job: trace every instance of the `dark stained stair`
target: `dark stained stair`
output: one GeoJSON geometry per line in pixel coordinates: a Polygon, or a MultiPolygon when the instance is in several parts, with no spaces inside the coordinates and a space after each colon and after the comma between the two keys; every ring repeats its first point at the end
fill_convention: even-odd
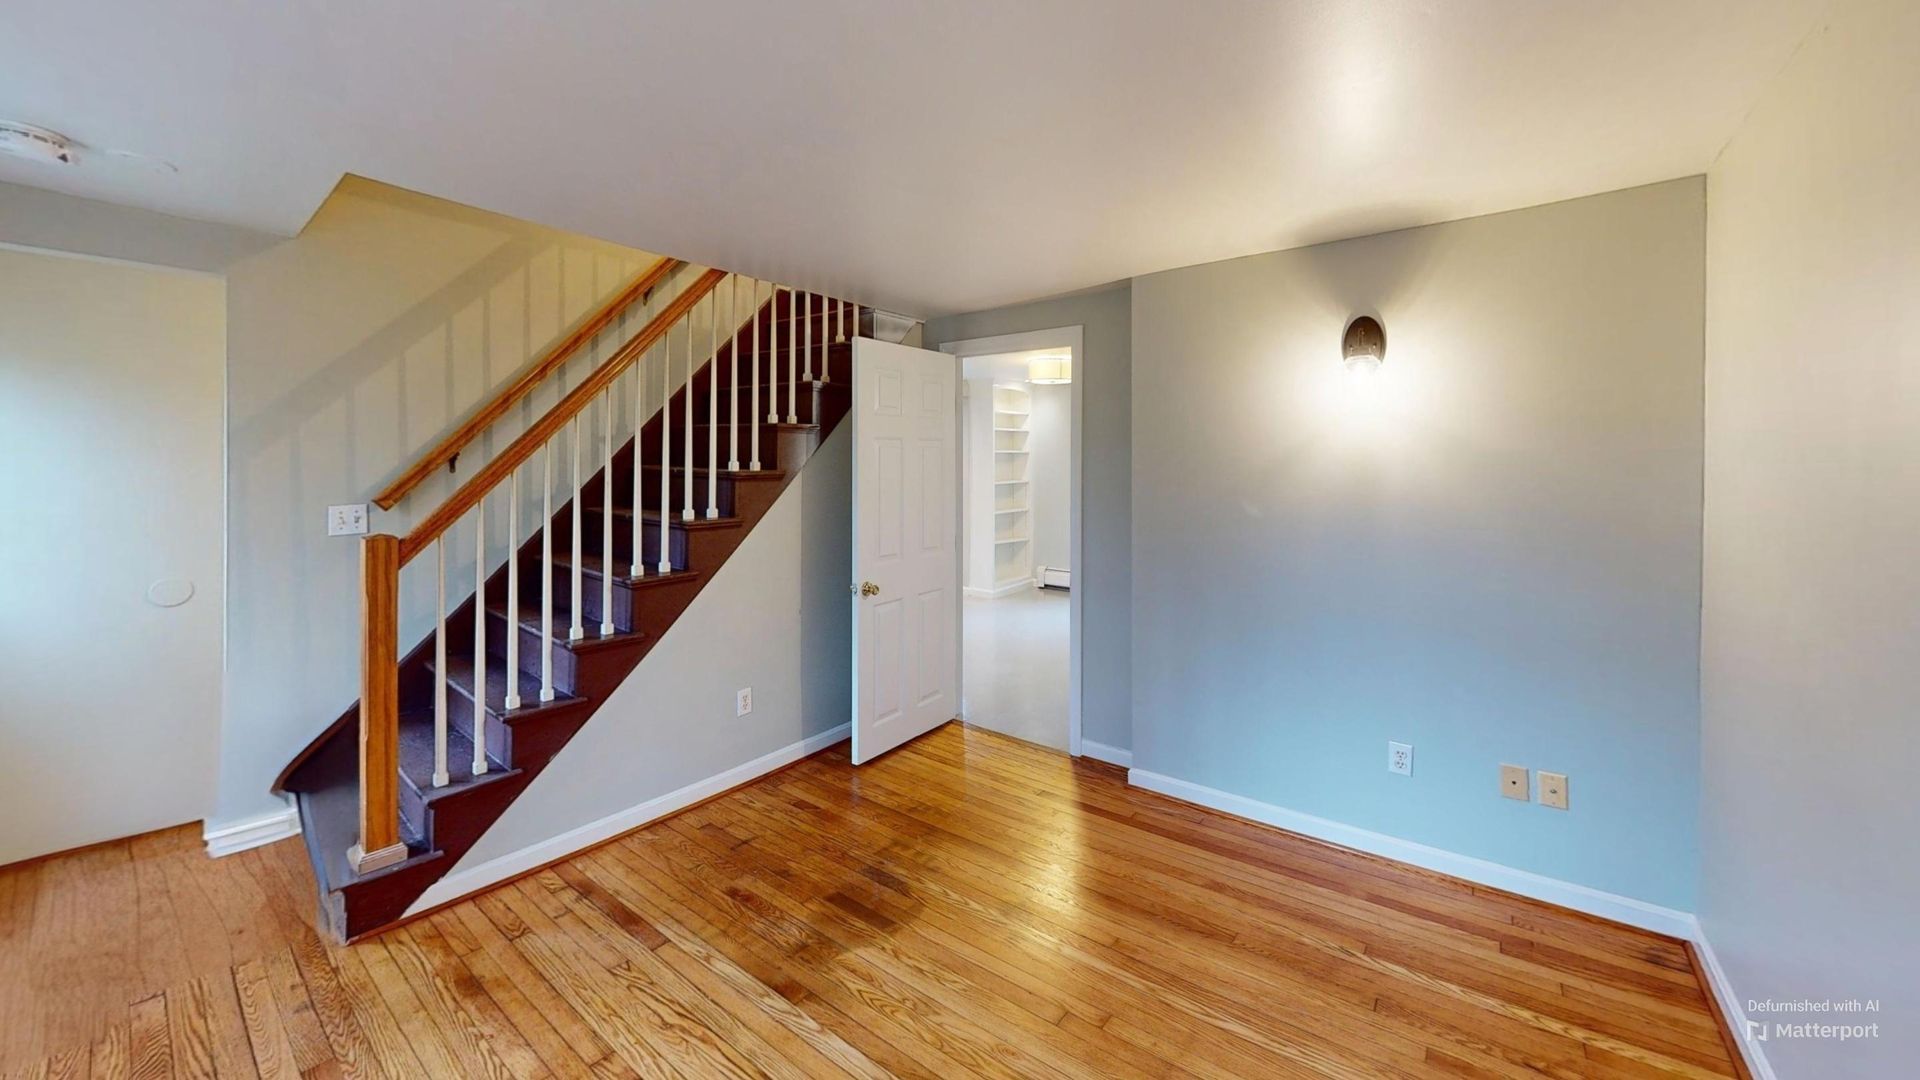
{"type": "MultiPolygon", "coordinates": [[[[540,702],[542,540],[537,529],[517,550],[520,602],[510,616],[506,566],[494,568],[481,600],[489,658],[484,700],[474,699],[472,639],[476,606],[471,596],[447,615],[448,785],[432,785],[434,653],[431,635],[403,657],[399,669],[401,834],[408,856],[398,864],[360,875],[350,870],[345,852],[357,840],[359,709],[351,706],[289,765],[275,787],[295,796],[318,882],[323,922],[339,940],[355,940],[393,924],[431,884],[446,874],[585,723],[695,599],[850,409],[851,345],[828,347],[825,371],[799,386],[796,423],[765,423],[768,400],[762,386],[760,472],[743,471],[749,461],[749,359],[765,372],[772,320],[781,321],[779,410],[785,417],[790,293],[760,309],[762,355],[740,358],[740,472],[727,469],[731,343],[666,405],[673,422],[673,462],[661,461],[659,412],[613,456],[611,506],[604,506],[598,472],[582,486],[581,620],[586,636],[571,643],[572,507],[558,502],[552,519],[553,701],[540,702]],[[718,519],[706,519],[708,394],[718,395],[718,519]],[[694,520],[683,520],[685,410],[690,393],[694,416],[694,520]],[[484,711],[487,771],[475,777],[471,763],[475,715],[484,711]],[[669,481],[668,573],[660,573],[660,484],[669,481]],[[518,633],[518,672],[506,670],[508,633],[518,633]],[[643,524],[640,559],[634,558],[632,524],[637,514],[643,524]],[[636,443],[643,505],[632,506],[636,443]],[[613,517],[613,549],[602,551],[603,518],[613,517]],[[611,610],[602,612],[603,581],[611,576],[611,610]],[[520,708],[506,708],[510,685],[519,692],[520,708]],[[603,615],[615,632],[602,634],[603,615]]],[[[822,334],[831,324],[815,313],[815,368],[822,334]]]]}

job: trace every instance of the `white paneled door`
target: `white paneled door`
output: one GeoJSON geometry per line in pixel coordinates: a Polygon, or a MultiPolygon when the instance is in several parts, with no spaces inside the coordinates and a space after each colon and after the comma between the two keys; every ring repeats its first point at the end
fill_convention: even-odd
{"type": "Polygon", "coordinates": [[[958,639],[959,554],[956,539],[956,455],[955,359],[950,355],[860,337],[854,340],[854,664],[853,762],[863,764],[958,715],[959,644],[958,639]]]}

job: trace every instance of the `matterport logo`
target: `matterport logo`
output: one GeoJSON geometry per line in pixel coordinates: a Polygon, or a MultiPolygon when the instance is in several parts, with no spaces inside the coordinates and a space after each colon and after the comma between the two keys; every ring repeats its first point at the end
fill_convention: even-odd
{"type": "Polygon", "coordinates": [[[1880,1024],[1876,1021],[1866,1021],[1866,1016],[1880,1013],[1881,1005],[1878,999],[1759,999],[1746,1002],[1749,1016],[1760,1015],[1768,1019],[1746,1019],[1747,1039],[1752,1042],[1766,1042],[1775,1039],[1802,1039],[1840,1042],[1878,1038],[1880,1024]],[[1800,1016],[1814,1015],[1822,1017],[1816,1020],[1783,1020],[1770,1018],[1782,1014],[1800,1016]],[[1844,1022],[1858,1016],[1862,1022],[1844,1022]]]}

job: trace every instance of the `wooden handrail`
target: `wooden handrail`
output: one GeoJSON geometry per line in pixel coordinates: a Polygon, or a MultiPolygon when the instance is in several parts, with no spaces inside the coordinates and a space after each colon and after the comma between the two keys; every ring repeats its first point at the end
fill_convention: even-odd
{"type": "Polygon", "coordinates": [[[644,355],[697,303],[729,275],[725,270],[709,269],[654,317],[648,325],[513,442],[466,481],[447,501],[424,518],[400,542],[398,555],[400,566],[408,563],[508,477],[584,409],[639,357],[644,355]]]}
{"type": "Polygon", "coordinates": [[[631,304],[685,264],[680,260],[662,257],[596,311],[564,339],[548,350],[533,366],[495,396],[384,489],[372,501],[383,510],[389,510],[429,476],[455,458],[460,451],[531,392],[631,304]]]}

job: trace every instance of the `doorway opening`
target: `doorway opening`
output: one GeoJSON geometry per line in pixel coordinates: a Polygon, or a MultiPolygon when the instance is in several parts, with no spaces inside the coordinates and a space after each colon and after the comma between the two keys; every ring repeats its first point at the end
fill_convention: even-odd
{"type": "Polygon", "coordinates": [[[948,343],[941,348],[957,356],[960,469],[958,510],[963,590],[961,625],[962,716],[967,723],[1072,754],[1079,754],[1079,602],[1074,571],[1079,562],[1080,326],[948,343]]]}

